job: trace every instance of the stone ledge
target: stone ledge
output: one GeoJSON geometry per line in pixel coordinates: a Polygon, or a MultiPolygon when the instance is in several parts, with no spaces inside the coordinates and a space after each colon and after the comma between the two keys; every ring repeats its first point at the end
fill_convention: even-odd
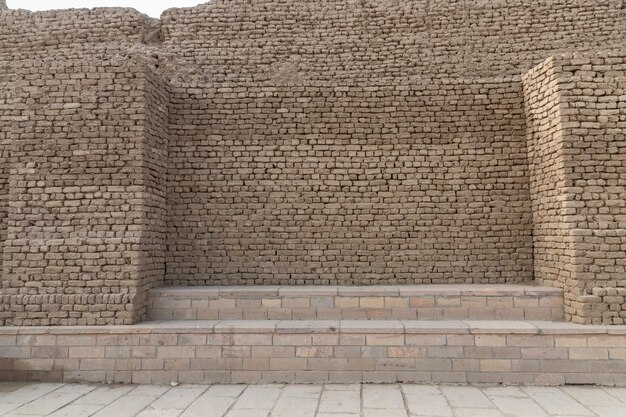
{"type": "Polygon", "coordinates": [[[517,321],[366,321],[350,320],[286,321],[188,321],[146,322],[131,326],[35,327],[0,327],[0,380],[147,383],[286,383],[357,382],[480,383],[552,385],[575,384],[626,385],[626,326],[588,326],[563,323],[517,321]]]}
{"type": "Polygon", "coordinates": [[[241,333],[272,334],[277,333],[296,334],[319,333],[344,334],[357,333],[410,334],[526,334],[557,335],[626,335],[626,325],[582,325],[565,322],[531,321],[494,321],[474,320],[430,321],[408,320],[313,320],[309,321],[295,320],[172,320],[168,321],[148,321],[128,326],[26,326],[22,327],[10,326],[0,327],[0,335],[46,335],[79,334],[148,334],[171,333],[222,333],[226,334],[241,333]]]}
{"type": "Polygon", "coordinates": [[[167,287],[154,288],[148,292],[152,295],[193,296],[204,296],[233,295],[244,296],[248,295],[255,296],[263,295],[284,296],[328,296],[341,295],[346,296],[425,295],[478,295],[487,296],[562,295],[564,290],[557,288],[532,285],[484,284],[451,285],[438,284],[434,285],[411,285],[357,286],[231,286],[215,287],[201,286],[167,287]]]}
{"type": "Polygon", "coordinates": [[[312,286],[290,287],[187,287],[159,288],[150,291],[148,317],[152,320],[204,319],[213,320],[227,319],[236,320],[388,320],[392,319],[405,320],[564,320],[563,293],[561,289],[528,285],[386,285],[382,286],[341,286],[319,287],[312,286]]]}

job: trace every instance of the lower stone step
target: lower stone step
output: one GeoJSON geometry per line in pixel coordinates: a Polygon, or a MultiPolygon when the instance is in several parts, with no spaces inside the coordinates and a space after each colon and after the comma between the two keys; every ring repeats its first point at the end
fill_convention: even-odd
{"type": "Polygon", "coordinates": [[[361,320],[276,321],[187,321],[146,322],[135,326],[0,327],[0,380],[19,381],[112,382],[127,383],[327,383],[374,382],[531,384],[542,385],[580,384],[626,385],[626,326],[586,326],[567,323],[520,321],[382,321],[361,320]]]}
{"type": "Polygon", "coordinates": [[[563,291],[556,288],[527,285],[419,285],[415,286],[376,286],[354,287],[329,286],[319,287],[268,287],[264,286],[220,287],[166,287],[150,290],[148,317],[153,320],[188,319],[279,319],[296,320],[325,319],[363,319],[444,320],[465,319],[488,320],[536,320],[557,321],[564,320],[563,291]]]}

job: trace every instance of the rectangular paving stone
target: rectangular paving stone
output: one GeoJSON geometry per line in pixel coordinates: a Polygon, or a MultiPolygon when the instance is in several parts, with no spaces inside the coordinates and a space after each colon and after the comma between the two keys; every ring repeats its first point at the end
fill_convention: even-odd
{"type": "Polygon", "coordinates": [[[551,414],[575,415],[582,416],[587,415],[592,417],[594,413],[587,409],[575,399],[564,392],[557,388],[542,387],[539,389],[531,387],[527,387],[525,390],[533,400],[537,402],[544,410],[551,414]]]}
{"type": "Polygon", "coordinates": [[[12,392],[10,396],[6,396],[0,397],[0,403],[9,402],[15,404],[23,404],[34,400],[46,394],[61,388],[65,384],[57,383],[33,383],[12,392]]]}
{"type": "Polygon", "coordinates": [[[365,386],[363,390],[363,407],[366,409],[404,409],[404,402],[402,394],[398,386],[393,386],[387,387],[383,386],[365,386]]]}
{"type": "Polygon", "coordinates": [[[529,399],[525,398],[503,397],[492,397],[492,400],[496,406],[505,416],[518,417],[549,417],[538,404],[529,399]]]}
{"type": "Polygon", "coordinates": [[[206,391],[206,388],[180,387],[174,387],[161,396],[149,406],[151,407],[149,408],[161,410],[184,410],[204,392],[206,391]]]}
{"type": "Polygon", "coordinates": [[[452,409],[446,399],[439,390],[433,387],[416,387],[404,386],[403,388],[406,405],[409,412],[415,415],[420,416],[452,417],[453,413],[452,409]]]}
{"type": "Polygon", "coordinates": [[[440,389],[452,407],[479,408],[493,408],[493,404],[489,399],[479,388],[473,387],[448,387],[444,386],[440,389]]]}
{"type": "Polygon", "coordinates": [[[236,397],[240,395],[247,387],[247,385],[221,385],[212,385],[201,395],[206,396],[229,397],[236,397]]]}
{"type": "Polygon", "coordinates": [[[360,391],[354,391],[324,390],[320,399],[319,410],[320,413],[360,413],[361,409],[361,402],[360,391]]]}
{"type": "Polygon", "coordinates": [[[100,405],[78,404],[73,404],[66,406],[48,416],[50,417],[88,417],[93,415],[99,410],[104,407],[100,405]]]}
{"type": "Polygon", "coordinates": [[[102,386],[83,396],[73,401],[73,404],[100,405],[106,405],[110,403],[134,389],[134,386],[102,386]]]}
{"type": "Polygon", "coordinates": [[[148,406],[151,403],[158,398],[155,396],[146,396],[142,395],[138,396],[131,396],[130,395],[119,398],[96,413],[93,417],[109,417],[113,416],[118,417],[131,417],[138,413],[148,406]]]}
{"type": "Polygon", "coordinates": [[[407,417],[408,415],[406,409],[367,409],[367,408],[363,410],[363,417],[407,417]]]}
{"type": "Polygon", "coordinates": [[[56,391],[48,393],[32,401],[13,411],[16,414],[46,415],[50,414],[75,400],[76,399],[94,389],[96,387],[81,385],[82,390],[77,390],[77,392],[68,392],[70,393],[56,391]]]}
{"type": "Polygon", "coordinates": [[[457,408],[454,410],[456,417],[506,417],[499,411],[495,409],[475,408],[457,408]]]}
{"type": "Polygon", "coordinates": [[[236,397],[218,396],[201,396],[194,401],[179,417],[222,417],[232,406],[236,402],[236,397]]]}
{"type": "Polygon", "coordinates": [[[248,409],[250,410],[232,410],[228,412],[225,416],[226,417],[268,417],[270,412],[269,410],[248,409]]]}
{"type": "Polygon", "coordinates": [[[283,398],[295,398],[316,399],[320,398],[323,386],[319,385],[287,385],[282,389],[281,396],[283,398]]]}
{"type": "Polygon", "coordinates": [[[250,410],[271,410],[280,394],[281,388],[275,387],[249,386],[238,398],[233,407],[233,410],[239,410],[243,409],[250,410]]]}
{"type": "Polygon", "coordinates": [[[317,399],[287,397],[283,397],[279,398],[271,412],[272,417],[315,417],[316,411],[318,404],[318,399],[317,399]]]}

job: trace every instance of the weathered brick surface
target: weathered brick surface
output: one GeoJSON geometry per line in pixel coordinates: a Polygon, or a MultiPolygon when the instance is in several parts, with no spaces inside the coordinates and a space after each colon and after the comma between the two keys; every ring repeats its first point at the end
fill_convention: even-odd
{"type": "Polygon", "coordinates": [[[279,87],[233,84],[216,87],[192,85],[172,87],[170,159],[168,233],[176,237],[168,252],[167,284],[305,284],[456,283],[488,283],[521,282],[532,280],[531,220],[521,84],[511,81],[478,80],[468,81],[447,80],[420,85],[336,85],[321,83],[279,87]]]}
{"type": "Polygon", "coordinates": [[[163,253],[146,255],[155,239],[147,230],[151,228],[163,234],[163,226],[148,219],[151,212],[164,211],[164,191],[161,184],[158,199],[151,194],[149,170],[156,169],[164,176],[163,154],[165,135],[167,128],[167,100],[161,87],[157,93],[148,91],[158,75],[149,75],[150,70],[119,55],[144,38],[153,21],[131,9],[94,9],[34,13],[14,10],[0,13],[0,203],[0,272],[2,276],[0,322],[8,324],[93,324],[131,323],[142,317],[146,302],[141,289],[154,281],[155,263],[163,262],[163,253]],[[148,154],[153,147],[162,148],[157,158],[148,154]],[[151,138],[159,136],[162,143],[156,146],[151,138]],[[161,168],[148,167],[156,159],[161,168]],[[145,136],[147,144],[138,144],[145,136]]]}
{"type": "Polygon", "coordinates": [[[11,138],[8,225],[3,248],[3,284],[1,294],[5,308],[5,324],[129,324],[138,320],[145,314],[145,289],[162,282],[164,239],[165,192],[164,187],[167,123],[167,95],[155,72],[127,57],[105,61],[65,60],[26,66],[18,72],[8,105],[20,110],[13,119],[9,133],[11,138]]]}
{"type": "Polygon", "coordinates": [[[533,201],[535,277],[542,283],[566,289],[566,316],[576,322],[591,323],[623,324],[626,318],[620,294],[626,285],[625,277],[626,267],[626,163],[623,158],[626,153],[626,61],[623,51],[612,54],[588,55],[558,55],[529,72],[524,78],[528,120],[531,191],[533,201]]]}
{"type": "Polygon", "coordinates": [[[558,51],[619,47],[623,45],[625,24],[622,2],[615,0],[590,1],[586,0],[413,0],[409,1],[335,0],[316,2],[301,0],[282,2],[270,0],[239,1],[235,2],[220,0],[191,9],[173,9],[163,14],[162,21],[165,47],[198,64],[216,81],[266,81],[272,84],[288,81],[349,79],[364,80],[410,76],[419,79],[477,76],[486,77],[520,74],[558,51]]]}
{"type": "Polygon", "coordinates": [[[22,10],[11,10],[0,13],[0,63],[7,63],[17,70],[22,66],[21,61],[35,59],[79,59],[91,56],[103,57],[125,51],[134,44],[142,40],[155,21],[130,8],[96,8],[85,9],[59,10],[33,13],[22,10]]]}
{"type": "Polygon", "coordinates": [[[533,212],[534,270],[535,279],[545,285],[565,288],[573,282],[573,249],[568,227],[563,220],[563,206],[568,203],[563,201],[562,191],[565,186],[563,132],[561,128],[559,82],[560,73],[554,64],[554,58],[550,58],[541,65],[528,72],[523,78],[526,101],[525,106],[527,117],[528,155],[530,170],[530,186],[533,212]]]}

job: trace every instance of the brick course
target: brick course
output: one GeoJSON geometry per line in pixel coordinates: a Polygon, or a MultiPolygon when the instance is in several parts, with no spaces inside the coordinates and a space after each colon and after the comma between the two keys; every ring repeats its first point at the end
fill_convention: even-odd
{"type": "Polygon", "coordinates": [[[402,319],[407,320],[481,319],[486,320],[537,320],[558,321],[563,320],[563,292],[555,288],[511,285],[433,285],[403,286],[345,287],[328,286],[318,287],[302,286],[276,287],[272,286],[256,287],[252,286],[230,287],[165,287],[151,290],[149,294],[148,319],[155,320],[207,319],[254,320],[272,319],[305,320],[351,319],[366,320],[402,319]]]}
{"type": "Polygon", "coordinates": [[[18,328],[12,327],[0,328],[0,346],[4,353],[0,366],[0,379],[37,381],[98,382],[168,384],[175,381],[182,383],[352,383],[356,382],[481,383],[516,385],[558,385],[569,384],[626,385],[625,326],[579,326],[566,323],[535,323],[474,321],[412,322],[393,321],[373,322],[347,320],[310,323],[282,321],[251,322],[205,321],[171,322],[166,326],[149,323],[134,326],[18,328]]]}

